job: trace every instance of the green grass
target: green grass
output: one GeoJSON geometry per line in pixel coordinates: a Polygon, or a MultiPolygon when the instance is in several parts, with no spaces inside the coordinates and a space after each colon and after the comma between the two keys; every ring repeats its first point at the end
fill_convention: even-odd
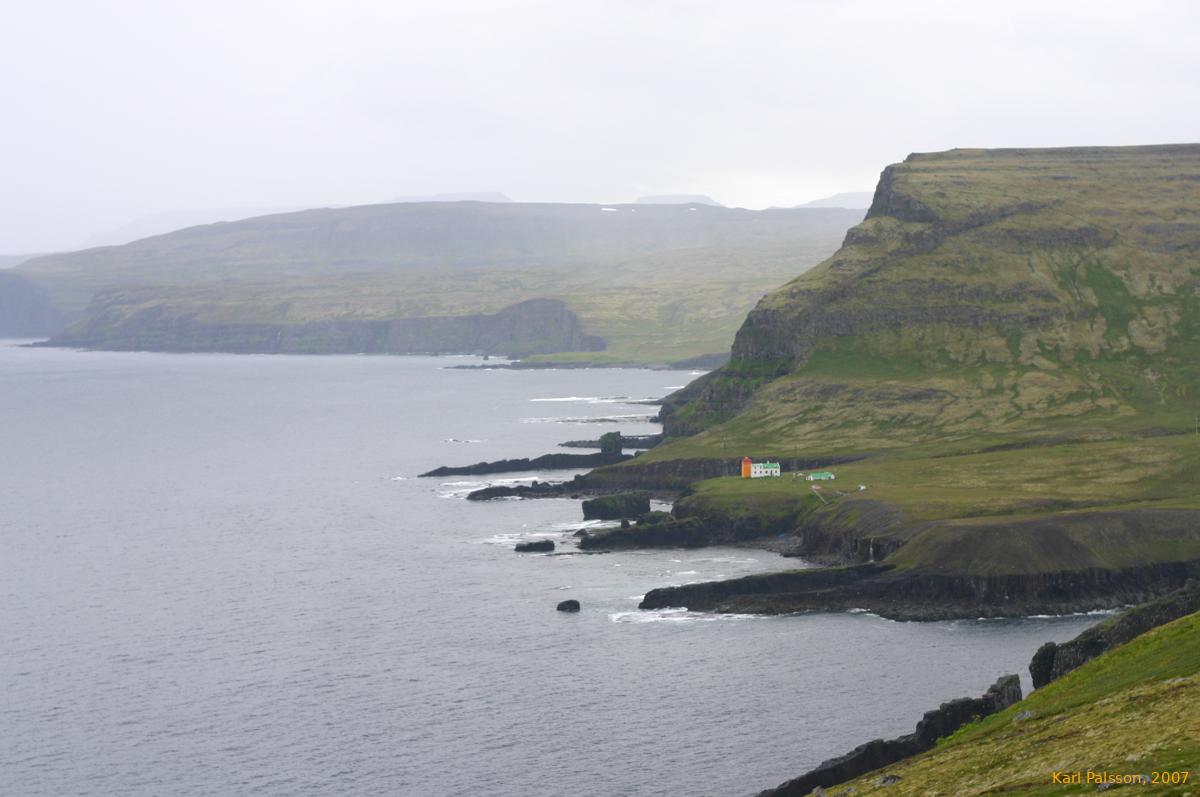
{"type": "Polygon", "coordinates": [[[902,568],[970,575],[1028,574],[1101,568],[1116,570],[1158,563],[1200,561],[1200,536],[1176,525],[1144,528],[1127,522],[1127,513],[1152,509],[1200,509],[1200,437],[1193,434],[1045,444],[999,450],[946,452],[933,445],[913,447],[830,468],[838,479],[820,484],[820,499],[807,481],[796,481],[786,472],[782,478],[746,480],[734,477],[704,480],[680,503],[689,510],[736,519],[756,515],[765,523],[837,513],[837,526],[854,535],[854,507],[882,504],[895,510],[895,521],[886,527],[872,526],[872,537],[893,537],[905,543],[886,560],[902,568]],[[1046,524],[1043,520],[1064,513],[1085,514],[1095,519],[1046,524]],[[937,527],[922,530],[929,521],[941,521],[937,527]]]}
{"type": "MultiPolygon", "coordinates": [[[[992,794],[1051,795],[1095,793],[1095,785],[1065,786],[1051,783],[1053,771],[1100,770],[1128,774],[1146,774],[1156,771],[1190,772],[1187,785],[1122,786],[1117,794],[1200,795],[1200,640],[1200,614],[1193,614],[1151,631],[1099,657],[1041,689],[1008,710],[968,726],[942,742],[934,750],[845,784],[857,795],[885,794],[894,797],[917,795],[973,795],[992,794]],[[883,788],[876,783],[883,772],[900,776],[901,781],[883,788]]],[[[836,795],[847,787],[835,787],[826,791],[836,795]]]]}

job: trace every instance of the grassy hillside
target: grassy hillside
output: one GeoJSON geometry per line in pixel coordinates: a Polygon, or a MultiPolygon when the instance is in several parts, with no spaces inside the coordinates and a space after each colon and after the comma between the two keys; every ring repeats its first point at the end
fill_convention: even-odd
{"type": "MultiPolygon", "coordinates": [[[[892,555],[894,564],[971,572],[1033,572],[1197,558],[1200,528],[1187,543],[1153,542],[1135,527],[1052,530],[1046,519],[1068,514],[1200,507],[1200,144],[1157,147],[1048,150],[962,150],[912,157],[885,170],[866,221],[851,230],[839,252],[760,301],[737,334],[730,363],[671,398],[665,411],[670,441],[622,467],[667,469],[673,461],[749,456],[813,461],[852,457],[823,495],[849,518],[857,502],[884,502],[901,519],[886,532],[910,543],[892,555]]],[[[770,488],[730,480],[704,485],[694,503],[751,500],[757,490],[791,494],[795,513],[832,511],[807,486],[784,481],[770,488]]],[[[779,494],[764,511],[779,512],[779,494]]]]}
{"type": "MultiPolygon", "coordinates": [[[[727,350],[738,325],[759,297],[834,250],[858,214],[847,210],[755,211],[702,206],[500,204],[464,203],[411,203],[289,213],[193,228],[124,245],[40,258],[23,265],[21,271],[42,284],[63,307],[80,313],[93,296],[102,298],[105,324],[154,322],[165,330],[181,320],[194,325],[242,324],[292,326],[332,321],[353,322],[490,313],[531,298],[562,299],[580,318],[587,334],[600,336],[610,343],[603,353],[562,354],[561,359],[660,362],[727,350]]],[[[103,347],[102,324],[88,330],[103,347]]]]}
{"type": "Polygon", "coordinates": [[[1176,795],[1200,794],[1200,634],[1200,614],[1193,614],[1151,631],[1047,685],[1010,709],[964,728],[930,752],[827,791],[837,795],[852,787],[854,795],[975,795],[990,794],[1053,795],[1096,793],[1098,784],[1085,782],[1089,772],[1152,776],[1156,773],[1187,773],[1187,782],[1121,786],[1121,793],[1176,795]],[[1082,785],[1052,783],[1053,772],[1072,773],[1082,771],[1082,785]],[[879,780],[885,773],[900,779],[884,787],[879,780]]]}

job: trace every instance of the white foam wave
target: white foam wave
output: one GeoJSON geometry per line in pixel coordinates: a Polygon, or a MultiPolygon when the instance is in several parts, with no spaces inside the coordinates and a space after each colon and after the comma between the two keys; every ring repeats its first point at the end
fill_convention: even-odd
{"type": "Polygon", "coordinates": [[[735,620],[758,619],[762,615],[742,614],[715,614],[694,612],[680,608],[667,608],[669,609],[627,611],[611,613],[608,618],[614,623],[637,624],[662,622],[678,624],[683,624],[728,621],[735,620]]]}
{"type": "Polygon", "coordinates": [[[549,416],[527,417],[519,419],[521,423],[617,423],[625,421],[643,420],[647,421],[654,417],[654,413],[631,413],[629,414],[619,414],[600,416],[549,416]]]}

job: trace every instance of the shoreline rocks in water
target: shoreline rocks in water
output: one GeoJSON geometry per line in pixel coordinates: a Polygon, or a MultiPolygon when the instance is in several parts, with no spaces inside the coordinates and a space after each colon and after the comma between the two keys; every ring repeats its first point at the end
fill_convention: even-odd
{"type": "Polygon", "coordinates": [[[760,793],[757,797],[803,797],[817,789],[838,785],[859,776],[885,767],[933,748],[938,740],[950,735],[969,722],[999,712],[1020,701],[1023,697],[1019,677],[1015,675],[1006,675],[997,680],[981,698],[961,698],[944,703],[937,709],[925,713],[912,733],[890,740],[877,739],[862,745],[842,756],[827,760],[806,774],[760,793]]]}
{"type": "Polygon", "coordinates": [[[513,549],[517,552],[547,552],[555,550],[555,543],[547,539],[517,543],[513,549]]]}
{"type": "Polygon", "coordinates": [[[542,482],[535,480],[528,485],[497,485],[478,489],[467,494],[467,500],[478,501],[491,500],[503,498],[540,498],[563,497],[569,495],[574,491],[583,489],[582,485],[576,484],[580,479],[577,475],[572,482],[542,482]]]}
{"type": "Polygon", "coordinates": [[[707,546],[710,541],[702,524],[695,519],[673,520],[667,514],[666,519],[657,522],[653,520],[655,513],[651,513],[648,517],[630,526],[588,533],[582,536],[578,543],[580,550],[652,548],[662,547],[681,548],[693,548],[707,546]]]}
{"type": "MultiPolygon", "coordinates": [[[[621,435],[621,447],[628,449],[639,449],[643,450],[652,448],[663,441],[663,435],[621,435]]],[[[602,441],[598,440],[570,440],[557,444],[561,447],[574,448],[603,448],[602,441]]]]}
{"type": "Polygon", "coordinates": [[[561,470],[598,467],[617,463],[633,458],[618,451],[617,453],[605,452],[590,454],[567,454],[563,453],[549,454],[533,458],[508,459],[490,462],[481,462],[465,466],[443,466],[418,475],[422,477],[435,477],[465,475],[478,475],[539,470],[561,470]]]}
{"type": "Polygon", "coordinates": [[[602,496],[588,500],[584,500],[582,504],[583,518],[587,520],[616,520],[639,517],[650,512],[649,494],[637,492],[629,492],[602,496]]]}
{"type": "Polygon", "coordinates": [[[560,612],[575,613],[580,611],[581,607],[580,602],[574,599],[569,599],[557,603],[556,610],[560,612]]]}
{"type": "Polygon", "coordinates": [[[1038,649],[1030,662],[1029,670],[1034,688],[1040,688],[1105,652],[1129,641],[1154,628],[1200,610],[1200,582],[1190,580],[1183,588],[1164,597],[1135,607],[1119,616],[1088,629],[1070,641],[1063,643],[1047,642],[1038,649]]]}
{"type": "Polygon", "coordinates": [[[888,564],[867,564],[760,574],[722,581],[700,583],[654,589],[647,593],[638,607],[643,609],[686,608],[693,611],[764,614],[863,609],[892,620],[937,620],[1067,614],[1139,604],[1178,589],[1189,577],[1189,565],[1170,563],[1117,570],[1095,569],[1021,575],[974,576],[900,569],[888,564]]]}

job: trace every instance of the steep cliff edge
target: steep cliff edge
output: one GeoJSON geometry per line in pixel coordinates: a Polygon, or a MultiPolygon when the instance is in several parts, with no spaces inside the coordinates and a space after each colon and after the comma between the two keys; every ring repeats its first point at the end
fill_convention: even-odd
{"type": "Polygon", "coordinates": [[[84,318],[50,340],[47,345],[119,350],[144,350],[186,352],[205,351],[312,354],[331,353],[405,354],[466,353],[521,356],[569,351],[597,351],[605,348],[605,340],[584,333],[579,319],[561,300],[535,299],[509,306],[494,314],[366,320],[349,319],[305,322],[300,324],[224,323],[196,317],[195,308],[180,308],[153,300],[145,301],[136,291],[103,295],[95,300],[84,318]]]}
{"type": "MultiPolygon", "coordinates": [[[[1039,150],[959,150],[911,157],[884,170],[866,221],[850,230],[837,254],[761,300],[738,331],[729,364],[667,402],[664,417],[668,435],[692,435],[734,418],[725,434],[786,451],[791,446],[837,449],[906,445],[947,436],[1026,431],[1048,422],[1097,423],[1190,406],[1200,384],[1197,338],[1200,328],[1200,144],[1154,147],[1039,150]]],[[[716,448],[711,432],[690,447],[716,448]]]]}
{"type": "Polygon", "coordinates": [[[0,337],[39,337],[52,334],[60,330],[63,324],[62,315],[52,307],[45,290],[24,276],[9,272],[0,271],[0,337]]]}

